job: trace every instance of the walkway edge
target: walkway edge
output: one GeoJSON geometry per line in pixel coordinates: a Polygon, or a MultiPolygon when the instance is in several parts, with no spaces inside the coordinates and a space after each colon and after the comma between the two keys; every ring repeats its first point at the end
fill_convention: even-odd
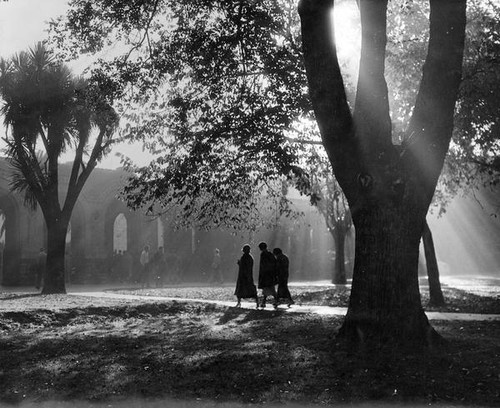
{"type": "MultiPolygon", "coordinates": [[[[131,295],[119,293],[101,292],[72,292],[68,295],[115,299],[142,300],[165,302],[170,302],[174,301],[183,302],[191,302],[215,304],[230,307],[235,307],[235,302],[200,299],[196,299],[156,296],[131,295]]],[[[461,313],[429,312],[425,312],[429,320],[467,321],[500,321],[500,314],[483,314],[461,313]]],[[[342,307],[319,306],[299,305],[294,305],[290,308],[280,306],[278,310],[293,313],[308,313],[329,316],[345,316],[348,308],[342,307]]],[[[248,309],[255,309],[255,303],[247,302],[241,302],[241,308],[248,309]]],[[[263,310],[274,311],[272,307],[263,310]]]]}

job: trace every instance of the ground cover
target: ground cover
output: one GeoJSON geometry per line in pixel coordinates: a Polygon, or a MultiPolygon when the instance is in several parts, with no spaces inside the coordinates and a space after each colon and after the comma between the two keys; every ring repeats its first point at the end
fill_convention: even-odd
{"type": "MultiPolygon", "coordinates": [[[[398,404],[443,402],[457,404],[491,406],[500,406],[500,322],[433,321],[433,325],[447,341],[445,348],[405,351],[384,350],[380,353],[348,350],[336,342],[335,333],[341,323],[341,318],[267,310],[263,311],[232,308],[212,304],[139,300],[97,299],[71,295],[43,295],[2,293],[0,300],[0,403],[59,401],[101,401],[117,403],[134,399],[172,398],[190,401],[208,401],[254,403],[284,403],[288,402],[330,404],[373,401],[398,404]]],[[[216,289],[207,287],[205,296],[216,289]]]]}
{"type": "MultiPolygon", "coordinates": [[[[500,293],[492,292],[482,296],[465,290],[443,285],[443,292],[446,302],[445,307],[436,307],[428,305],[429,301],[428,287],[421,287],[422,304],[426,310],[431,311],[468,313],[500,314],[500,293]]],[[[234,286],[213,286],[185,287],[173,286],[162,288],[134,289],[124,289],[113,291],[118,293],[139,295],[160,296],[189,299],[199,299],[229,301],[235,301],[234,286]]],[[[347,307],[350,293],[350,287],[341,285],[333,287],[329,285],[320,286],[294,285],[289,287],[294,301],[299,305],[312,305],[342,307],[347,307]]]]}

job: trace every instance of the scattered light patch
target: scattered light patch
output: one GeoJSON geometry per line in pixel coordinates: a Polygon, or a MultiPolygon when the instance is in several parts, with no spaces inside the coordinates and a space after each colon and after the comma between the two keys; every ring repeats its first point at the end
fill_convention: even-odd
{"type": "Polygon", "coordinates": [[[300,360],[302,359],[306,361],[307,361],[314,357],[314,353],[309,350],[308,348],[300,346],[296,346],[292,351],[291,350],[290,357],[296,360],[300,360]]]}
{"type": "Polygon", "coordinates": [[[183,359],[183,364],[185,364],[189,366],[200,364],[210,359],[216,359],[221,353],[220,351],[216,350],[205,350],[203,351],[195,352],[192,354],[186,355],[183,359]]]}
{"type": "Polygon", "coordinates": [[[443,275],[489,276],[500,277],[500,245],[498,239],[500,228],[500,219],[494,216],[494,205],[493,198],[489,198],[482,192],[476,197],[458,197],[449,204],[444,215],[440,218],[433,214],[428,215],[428,221],[433,235],[437,257],[439,261],[445,263],[449,268],[443,275]]]}
{"type": "Polygon", "coordinates": [[[467,291],[468,292],[480,296],[488,297],[495,296],[500,299],[500,277],[486,276],[441,276],[441,284],[451,287],[467,291]]]}
{"type": "Polygon", "coordinates": [[[98,358],[95,358],[87,356],[83,357],[75,354],[70,354],[63,356],[57,356],[50,360],[45,360],[41,366],[38,366],[37,369],[43,368],[44,371],[56,377],[62,373],[66,373],[74,371],[77,371],[81,369],[80,365],[83,364],[87,366],[93,365],[98,363],[98,358]]]}
{"type": "Polygon", "coordinates": [[[121,364],[116,363],[106,364],[103,368],[104,370],[104,379],[106,384],[121,384],[124,379],[127,375],[127,367],[121,364]]]}
{"type": "Polygon", "coordinates": [[[262,339],[258,340],[259,339],[255,339],[254,341],[250,343],[246,343],[242,344],[242,348],[246,349],[249,353],[252,350],[257,350],[258,353],[260,351],[259,350],[272,348],[275,344],[274,342],[262,339]]]}

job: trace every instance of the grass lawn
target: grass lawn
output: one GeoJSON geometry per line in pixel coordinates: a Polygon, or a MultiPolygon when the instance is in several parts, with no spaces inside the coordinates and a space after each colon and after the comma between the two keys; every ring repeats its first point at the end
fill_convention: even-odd
{"type": "MultiPolygon", "coordinates": [[[[422,303],[427,311],[432,311],[468,313],[500,314],[500,293],[494,293],[490,296],[486,295],[482,296],[459,289],[443,285],[442,291],[446,301],[446,306],[439,308],[428,306],[429,294],[426,286],[421,287],[422,303]]],[[[227,301],[236,301],[234,294],[234,286],[211,286],[189,287],[174,286],[165,288],[113,290],[113,292],[127,294],[157,296],[191,299],[201,299],[227,301]]],[[[347,307],[351,288],[347,286],[340,286],[332,287],[332,285],[316,286],[302,286],[292,285],[290,289],[294,301],[299,305],[313,305],[347,307]]]]}
{"type": "MultiPolygon", "coordinates": [[[[97,401],[109,406],[120,406],[128,401],[169,400],[188,401],[186,407],[201,401],[227,406],[236,403],[338,404],[354,403],[433,404],[437,403],[472,406],[500,406],[500,322],[432,321],[433,326],[448,341],[445,349],[398,352],[387,350],[377,353],[366,351],[350,352],[336,343],[335,334],[342,322],[340,318],[267,310],[247,310],[202,303],[164,302],[86,298],[82,296],[0,293],[0,404],[39,403],[49,401],[97,401]]],[[[463,291],[453,292],[448,308],[454,311],[498,313],[499,298],[475,296],[463,291]]],[[[345,289],[291,288],[297,303],[345,305],[345,289]]],[[[140,293],[172,295],[175,291],[179,297],[224,298],[233,300],[231,288],[174,288],[149,290],[140,293]]]]}

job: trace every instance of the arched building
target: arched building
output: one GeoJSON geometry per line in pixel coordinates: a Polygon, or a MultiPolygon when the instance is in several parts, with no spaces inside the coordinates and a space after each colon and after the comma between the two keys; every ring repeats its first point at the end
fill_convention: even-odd
{"type": "MultiPolygon", "coordinates": [[[[221,249],[223,271],[228,281],[236,278],[236,260],[240,255],[240,247],[247,241],[253,244],[266,239],[270,247],[279,246],[290,255],[292,279],[329,279],[332,265],[332,241],[321,216],[305,200],[297,199],[295,204],[305,215],[301,222],[288,221],[274,230],[265,230],[251,236],[236,236],[221,230],[206,231],[186,230],[175,230],[166,217],[158,218],[146,217],[140,212],[131,211],[116,197],[126,177],[122,170],[97,169],[93,171],[82,192],[73,211],[67,238],[66,274],[70,283],[96,283],[117,280],[125,280],[139,268],[138,261],[142,247],[148,243],[153,253],[162,245],[166,253],[182,272],[184,281],[202,281],[209,272],[214,247],[221,249]],[[115,257],[127,256],[127,261],[117,266],[115,257]],[[127,271],[119,270],[125,263],[127,271]]],[[[46,247],[46,226],[40,210],[33,211],[24,206],[22,195],[10,191],[9,186],[11,178],[9,164],[5,159],[0,159],[0,281],[2,285],[32,285],[34,281],[37,254],[41,247],[46,247]]],[[[60,170],[61,190],[64,191],[69,175],[69,166],[62,165],[60,170]]]]}

